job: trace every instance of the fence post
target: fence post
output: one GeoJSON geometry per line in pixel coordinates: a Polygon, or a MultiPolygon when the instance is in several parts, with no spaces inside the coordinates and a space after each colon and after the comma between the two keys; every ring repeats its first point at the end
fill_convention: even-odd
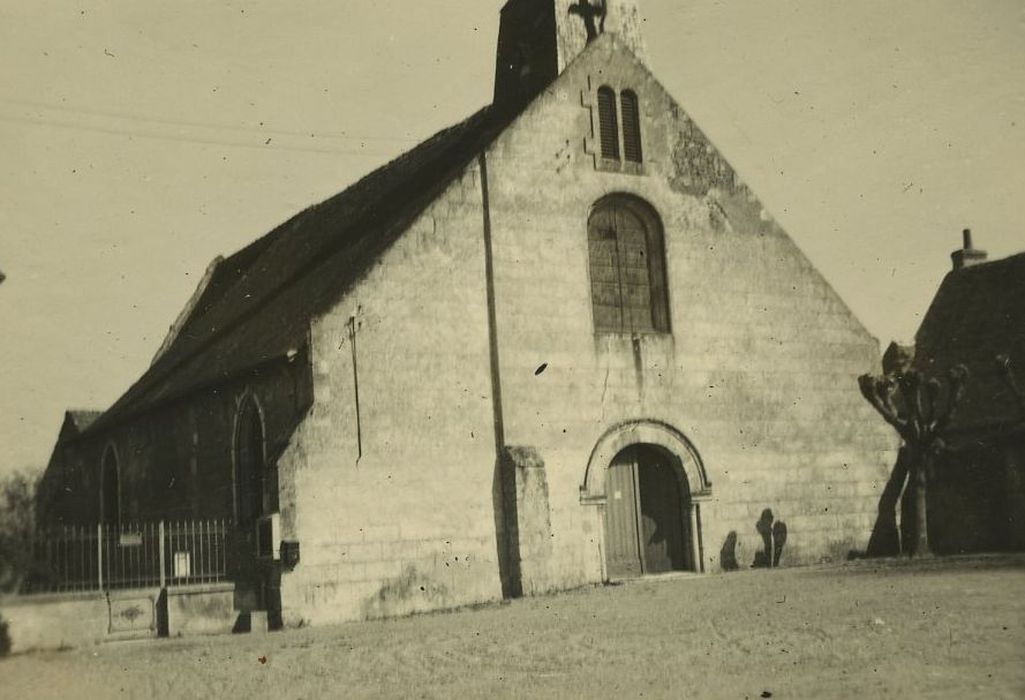
{"type": "Polygon", "coordinates": [[[103,526],[101,522],[97,526],[97,567],[98,589],[102,592],[104,588],[103,577],[103,526]]]}
{"type": "Polygon", "coordinates": [[[161,590],[165,588],[166,579],[165,562],[165,529],[164,520],[160,520],[158,528],[159,550],[159,564],[160,586],[161,590]]]}

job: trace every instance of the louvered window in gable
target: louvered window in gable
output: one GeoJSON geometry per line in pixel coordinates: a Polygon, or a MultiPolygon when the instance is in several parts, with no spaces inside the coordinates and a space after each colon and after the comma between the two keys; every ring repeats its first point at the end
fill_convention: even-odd
{"type": "Polygon", "coordinates": [[[640,120],[638,98],[634,92],[628,90],[622,92],[621,97],[623,132],[623,147],[625,160],[637,163],[642,163],[642,152],[640,128],[640,120]]]}
{"type": "Polygon", "coordinates": [[[598,89],[598,110],[601,152],[603,158],[614,160],[620,160],[619,139],[619,131],[617,115],[617,109],[615,92],[609,86],[604,86],[598,89]]]}
{"type": "Polygon", "coordinates": [[[596,203],[589,220],[588,229],[591,287],[595,332],[669,332],[669,325],[662,229],[657,215],[651,207],[637,198],[614,194],[596,203]]]}

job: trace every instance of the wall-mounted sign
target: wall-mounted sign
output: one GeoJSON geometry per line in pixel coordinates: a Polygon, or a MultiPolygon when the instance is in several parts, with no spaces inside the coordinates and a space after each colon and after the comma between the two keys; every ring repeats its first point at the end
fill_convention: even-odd
{"type": "Polygon", "coordinates": [[[119,545],[122,547],[133,547],[142,546],[143,542],[142,533],[121,533],[119,539],[119,545]]]}
{"type": "Polygon", "coordinates": [[[190,552],[185,551],[174,553],[173,570],[173,576],[176,578],[185,578],[191,576],[191,559],[190,552]]]}

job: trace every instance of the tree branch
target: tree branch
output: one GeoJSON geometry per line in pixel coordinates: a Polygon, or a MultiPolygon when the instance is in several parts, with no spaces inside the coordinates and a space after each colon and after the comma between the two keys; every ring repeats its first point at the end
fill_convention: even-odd
{"type": "Polygon", "coordinates": [[[858,376],[858,384],[863,396],[884,419],[888,423],[897,430],[901,437],[906,439],[907,423],[900,418],[898,411],[891,398],[893,393],[892,382],[886,377],[875,377],[868,374],[858,376]]]}

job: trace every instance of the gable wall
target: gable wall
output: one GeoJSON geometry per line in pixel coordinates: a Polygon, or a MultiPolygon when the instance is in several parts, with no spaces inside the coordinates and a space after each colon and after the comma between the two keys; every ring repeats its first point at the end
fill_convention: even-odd
{"type": "Polygon", "coordinates": [[[854,378],[878,367],[878,346],[782,230],[772,222],[703,135],[642,67],[607,35],[590,47],[488,151],[500,354],[507,444],[533,447],[544,462],[551,509],[551,548],[541,561],[523,563],[533,581],[527,589],[556,588],[601,578],[601,527],[597,507],[580,505],[580,490],[591,451],[605,432],[627,420],[668,422],[684,433],[699,451],[713,485],[713,499],[702,506],[704,566],[711,571],[720,567],[720,549],[731,531],[739,535],[737,559],[746,568],[762,545],[754,526],[766,507],[789,526],[790,537],[783,555],[785,563],[812,562],[864,548],[874,521],[878,499],[895,456],[892,433],[861,398],[854,378]],[[637,348],[629,335],[595,334],[592,326],[586,224],[590,205],[608,192],[630,192],[650,202],[662,217],[665,231],[672,334],[639,336],[637,348]],[[641,99],[645,176],[596,171],[589,102],[601,83],[635,90],[641,99]]]}
{"type": "Polygon", "coordinates": [[[424,211],[329,313],[315,320],[311,328],[314,403],[281,465],[296,485],[294,520],[283,514],[285,535],[301,542],[300,566],[281,578],[285,621],[292,623],[357,619],[462,605],[500,598],[493,492],[496,454],[491,393],[480,180],[473,165],[424,211]],[[356,368],[354,372],[349,318],[355,318],[356,368]],[[357,379],[360,430],[357,436],[357,379]]]}

